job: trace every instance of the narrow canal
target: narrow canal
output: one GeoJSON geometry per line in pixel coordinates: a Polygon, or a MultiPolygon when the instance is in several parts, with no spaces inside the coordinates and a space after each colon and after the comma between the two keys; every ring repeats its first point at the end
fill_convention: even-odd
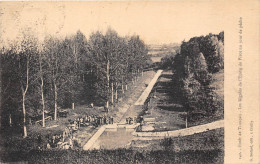
{"type": "MultiPolygon", "coordinates": [[[[134,128],[115,128],[111,129],[106,129],[100,134],[102,135],[93,135],[96,137],[90,139],[92,143],[87,143],[83,148],[84,150],[91,149],[111,149],[124,148],[128,148],[130,145],[134,137],[132,134],[135,130],[134,128]]],[[[150,82],[149,84],[140,97],[135,103],[134,106],[130,107],[126,113],[126,114],[128,118],[129,112],[128,114],[129,110],[134,110],[136,106],[138,108],[139,108],[143,106],[145,102],[161,74],[163,70],[158,70],[154,77],[150,82]]],[[[124,122],[124,116],[121,123],[124,122]]],[[[134,112],[136,117],[138,114],[134,112]]],[[[130,113],[132,113],[133,114],[134,113],[130,111],[130,113]]]]}
{"type": "Polygon", "coordinates": [[[135,130],[135,129],[117,128],[115,129],[106,129],[102,134],[96,141],[92,147],[90,148],[93,149],[111,149],[124,148],[128,148],[133,138],[132,132],[136,131],[135,130]]]}

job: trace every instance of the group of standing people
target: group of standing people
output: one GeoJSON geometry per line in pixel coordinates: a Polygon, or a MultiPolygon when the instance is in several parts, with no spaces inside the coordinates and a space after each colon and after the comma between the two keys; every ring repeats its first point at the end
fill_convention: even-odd
{"type": "Polygon", "coordinates": [[[99,116],[95,115],[91,114],[93,115],[86,115],[85,117],[81,117],[77,118],[73,121],[70,121],[70,125],[75,125],[73,126],[77,128],[74,130],[76,130],[82,126],[88,126],[92,124],[92,125],[96,126],[108,124],[112,124],[114,123],[114,119],[113,116],[99,116]]]}
{"type": "Polygon", "coordinates": [[[108,124],[113,124],[114,122],[114,118],[111,116],[98,116],[94,117],[94,121],[96,127],[97,126],[108,124]]]}
{"type": "MultiPolygon", "coordinates": [[[[79,129],[81,127],[89,126],[92,125],[96,127],[101,125],[112,124],[114,123],[114,119],[113,116],[109,116],[105,115],[104,116],[92,115],[94,114],[90,115],[87,114],[87,115],[76,118],[73,120],[69,120],[69,124],[64,130],[62,133],[63,134],[57,134],[52,136],[48,136],[46,148],[48,149],[53,148],[59,148],[66,149],[73,148],[73,142],[74,138],[73,133],[79,129]]],[[[105,112],[109,113],[109,109],[105,107],[104,108],[105,112]]],[[[92,103],[91,102],[91,107],[94,108],[94,104],[92,103]]],[[[39,136],[38,139],[40,143],[40,136],[39,136]]]]}
{"type": "Polygon", "coordinates": [[[126,124],[132,124],[136,123],[136,117],[132,118],[133,117],[127,117],[126,120],[126,124]]]}

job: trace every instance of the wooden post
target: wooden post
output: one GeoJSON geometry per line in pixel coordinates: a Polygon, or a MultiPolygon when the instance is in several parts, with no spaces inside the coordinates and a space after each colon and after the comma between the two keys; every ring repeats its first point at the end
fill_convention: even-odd
{"type": "Polygon", "coordinates": [[[12,125],[12,121],[11,114],[9,114],[9,124],[10,128],[12,125]]]}
{"type": "Polygon", "coordinates": [[[188,123],[187,119],[188,115],[188,112],[186,112],[186,119],[185,120],[186,128],[188,128],[188,123]]]}

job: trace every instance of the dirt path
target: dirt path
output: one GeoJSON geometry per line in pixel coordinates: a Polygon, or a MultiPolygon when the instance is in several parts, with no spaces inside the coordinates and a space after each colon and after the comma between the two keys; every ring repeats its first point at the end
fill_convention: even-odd
{"type": "Polygon", "coordinates": [[[147,139],[147,140],[151,140],[151,138],[157,138],[170,137],[185,136],[192,135],[196,133],[200,133],[215,129],[222,128],[224,127],[224,120],[220,120],[214,122],[202,125],[200,125],[184,129],[177,130],[173,131],[155,132],[134,132],[133,135],[135,135],[137,140],[142,140],[142,139],[143,138],[143,140],[147,139]],[[145,138],[142,137],[147,137],[145,138]]]}

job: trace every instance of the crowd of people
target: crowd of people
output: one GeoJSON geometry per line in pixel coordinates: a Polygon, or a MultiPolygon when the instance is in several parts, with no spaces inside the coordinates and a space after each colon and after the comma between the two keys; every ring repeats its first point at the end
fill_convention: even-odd
{"type": "MultiPolygon", "coordinates": [[[[104,108],[107,113],[105,114],[107,115],[100,116],[92,114],[78,117],[73,120],[70,119],[69,118],[67,127],[63,130],[63,132],[57,135],[54,135],[50,137],[48,137],[47,149],[53,148],[57,148],[66,149],[73,148],[74,145],[75,135],[72,134],[77,131],[79,128],[84,127],[92,126],[96,127],[109,124],[114,124],[114,120],[113,116],[109,116],[108,117],[107,112],[109,110],[104,108]]],[[[134,124],[137,122],[137,118],[135,117],[127,117],[126,120],[126,124],[130,124],[128,125],[134,124]]],[[[91,103],[91,107],[93,108],[93,106],[91,103]]]]}
{"type": "Polygon", "coordinates": [[[99,116],[95,115],[91,114],[93,115],[87,115],[84,117],[80,117],[74,120],[75,121],[69,120],[70,125],[74,125],[75,128],[80,128],[82,126],[86,126],[93,125],[97,127],[98,126],[108,124],[113,124],[114,122],[114,120],[113,116],[99,116]]]}
{"type": "Polygon", "coordinates": [[[83,117],[79,117],[74,119],[75,120],[69,120],[69,122],[68,126],[64,129],[63,133],[58,135],[54,135],[50,137],[48,135],[48,138],[47,149],[54,148],[59,148],[66,149],[73,148],[73,140],[75,139],[73,135],[73,133],[77,131],[80,127],[94,126],[97,127],[103,125],[112,124],[114,123],[114,119],[113,116],[99,116],[95,115],[91,114],[93,115],[87,115],[83,117]]]}

